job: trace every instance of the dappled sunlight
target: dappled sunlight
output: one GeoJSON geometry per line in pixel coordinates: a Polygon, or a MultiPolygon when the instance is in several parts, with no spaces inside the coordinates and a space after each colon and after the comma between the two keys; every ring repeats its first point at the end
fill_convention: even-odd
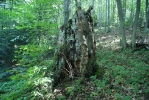
{"type": "Polygon", "coordinates": [[[100,31],[95,31],[99,34],[96,34],[97,38],[96,39],[97,43],[96,44],[97,48],[100,44],[103,48],[109,47],[113,49],[114,50],[121,48],[120,43],[120,37],[116,35],[114,34],[116,33],[109,32],[111,33],[100,34],[100,31]]]}

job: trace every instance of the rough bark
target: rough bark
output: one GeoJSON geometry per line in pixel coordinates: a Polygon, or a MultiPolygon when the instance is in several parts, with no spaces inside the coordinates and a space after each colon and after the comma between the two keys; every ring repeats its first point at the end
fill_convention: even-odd
{"type": "Polygon", "coordinates": [[[59,45],[60,47],[58,51],[57,52],[57,63],[55,67],[54,68],[55,77],[56,81],[59,81],[64,79],[69,78],[73,79],[77,77],[80,78],[84,79],[87,76],[89,76],[93,74],[93,70],[95,66],[95,42],[93,28],[93,21],[91,15],[91,10],[94,8],[90,7],[87,11],[85,11],[77,4],[76,3],[77,9],[72,19],[68,19],[70,20],[66,24],[61,27],[61,33],[59,37],[59,45]],[[66,39],[63,38],[65,37],[66,39]]]}

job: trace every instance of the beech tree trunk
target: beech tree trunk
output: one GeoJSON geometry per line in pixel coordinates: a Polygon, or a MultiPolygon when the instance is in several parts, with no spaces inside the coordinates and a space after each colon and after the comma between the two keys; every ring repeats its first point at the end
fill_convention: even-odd
{"type": "Polygon", "coordinates": [[[60,48],[57,51],[57,56],[56,60],[57,62],[55,68],[54,66],[54,71],[55,81],[60,81],[64,79],[70,78],[73,79],[77,77],[83,79],[87,76],[89,76],[93,74],[93,71],[95,67],[95,42],[93,28],[93,21],[91,15],[91,9],[92,11],[93,7],[88,7],[90,8],[86,11],[84,11],[78,3],[76,3],[77,9],[74,15],[73,14],[73,18],[68,20],[67,22],[68,23],[61,26],[61,29],[58,42],[60,48]]]}

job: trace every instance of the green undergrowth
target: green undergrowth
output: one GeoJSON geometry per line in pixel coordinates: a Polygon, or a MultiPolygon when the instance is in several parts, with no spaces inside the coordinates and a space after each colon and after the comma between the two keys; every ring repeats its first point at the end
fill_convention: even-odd
{"type": "MultiPolygon", "coordinates": [[[[51,93],[52,87],[52,78],[48,77],[46,77],[47,72],[48,68],[45,66],[33,66],[35,67],[31,67],[28,69],[23,73],[18,73],[11,76],[10,77],[10,81],[4,82],[0,82],[1,87],[0,88],[0,94],[1,92],[0,98],[1,98],[0,100],[34,100],[35,98],[37,99],[44,98],[44,95],[45,97],[47,93],[51,93]]],[[[49,72],[50,74],[50,71],[49,72]]]]}
{"type": "Polygon", "coordinates": [[[96,61],[98,68],[95,75],[87,78],[83,83],[81,79],[76,79],[60,83],[57,87],[53,88],[52,86],[53,79],[51,78],[52,74],[51,70],[54,62],[50,57],[50,53],[49,55],[50,50],[43,51],[39,54],[36,49],[35,55],[28,55],[34,51],[28,50],[24,54],[21,61],[25,64],[26,71],[23,67],[18,67],[6,71],[13,73],[7,81],[0,82],[1,87],[0,88],[0,100],[56,100],[148,100],[149,90],[149,72],[148,74],[149,68],[149,51],[143,49],[138,51],[127,50],[123,51],[107,49],[108,48],[97,49],[96,56],[96,61]],[[33,56],[37,59],[32,60],[33,62],[27,66],[25,56],[27,53],[28,58],[32,59],[33,56]]]}
{"type": "Polygon", "coordinates": [[[107,96],[106,95],[113,99],[120,100],[133,100],[131,99],[140,100],[144,100],[149,94],[149,72],[148,74],[149,68],[149,51],[143,50],[143,49],[138,51],[126,50],[122,52],[115,51],[111,51],[110,49],[108,50],[98,50],[97,53],[97,62],[99,66],[99,70],[101,69],[103,70],[104,68],[104,73],[101,80],[98,80],[97,75],[96,77],[92,77],[94,81],[94,82],[98,88],[97,89],[103,96],[107,96]]]}
{"type": "Polygon", "coordinates": [[[43,100],[46,98],[47,100],[50,96],[52,92],[52,87],[53,79],[51,78],[52,74],[52,67],[54,63],[51,56],[49,56],[53,53],[51,48],[49,49],[48,47],[48,49],[41,47],[36,47],[32,45],[25,45],[27,46],[22,46],[19,51],[16,51],[16,55],[15,60],[19,62],[19,65],[15,67],[13,67],[5,71],[6,74],[7,72],[6,76],[9,75],[8,79],[6,81],[5,77],[3,77],[4,81],[0,81],[0,100],[43,100]]]}
{"type": "Polygon", "coordinates": [[[81,84],[80,79],[73,80],[71,84],[70,83],[60,84],[62,85],[57,88],[62,91],[63,91],[63,94],[59,95],[56,96],[57,99],[62,100],[68,99],[75,100],[86,100],[148,100],[149,90],[149,72],[148,74],[149,68],[149,51],[144,50],[134,51],[130,50],[120,51],[117,50],[113,51],[111,49],[107,49],[103,48],[105,49],[101,49],[96,52],[96,58],[97,58],[96,62],[98,65],[98,69],[95,76],[92,76],[81,84]]]}

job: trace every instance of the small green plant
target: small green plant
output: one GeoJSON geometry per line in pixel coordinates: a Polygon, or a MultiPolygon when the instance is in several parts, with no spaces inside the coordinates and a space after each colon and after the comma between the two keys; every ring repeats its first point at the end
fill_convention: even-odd
{"type": "Polygon", "coordinates": [[[91,78],[93,82],[96,86],[97,88],[96,92],[97,94],[98,92],[102,99],[103,97],[104,99],[105,95],[110,97],[110,95],[114,95],[114,97],[111,97],[112,99],[117,100],[131,100],[132,98],[139,99],[141,98],[141,94],[146,87],[146,91],[147,89],[147,85],[144,84],[148,84],[148,78],[147,80],[148,75],[149,65],[146,64],[146,62],[142,61],[142,57],[146,56],[144,55],[149,53],[148,52],[143,50],[134,52],[134,51],[128,49],[120,53],[112,51],[106,50],[108,51],[103,50],[105,51],[100,50],[97,52],[97,56],[99,60],[96,61],[100,67],[104,68],[104,72],[101,79],[98,79],[97,76],[92,76],[91,78]]]}
{"type": "MultiPolygon", "coordinates": [[[[50,93],[52,92],[52,87],[53,79],[51,78],[52,72],[48,71],[49,73],[47,76],[46,73],[45,73],[48,68],[48,66],[34,66],[29,68],[25,71],[22,74],[21,70],[18,72],[11,76],[10,77],[11,80],[7,82],[1,83],[0,91],[4,92],[2,93],[4,94],[0,95],[1,100],[6,100],[7,97],[9,100],[17,99],[18,100],[22,98],[22,99],[26,98],[26,100],[32,99],[33,98],[49,98],[49,96],[47,97],[46,96],[50,93]]],[[[52,65],[53,62],[49,60],[50,63],[47,64],[51,65],[52,65]]],[[[11,71],[15,71],[18,70],[16,67],[15,69],[11,71]]],[[[21,69],[25,70],[23,68],[19,68],[21,69]]],[[[48,61],[44,61],[46,62],[48,61]]],[[[48,63],[44,63],[46,64],[48,63]]],[[[51,67],[50,65],[49,67],[51,67]]]]}

